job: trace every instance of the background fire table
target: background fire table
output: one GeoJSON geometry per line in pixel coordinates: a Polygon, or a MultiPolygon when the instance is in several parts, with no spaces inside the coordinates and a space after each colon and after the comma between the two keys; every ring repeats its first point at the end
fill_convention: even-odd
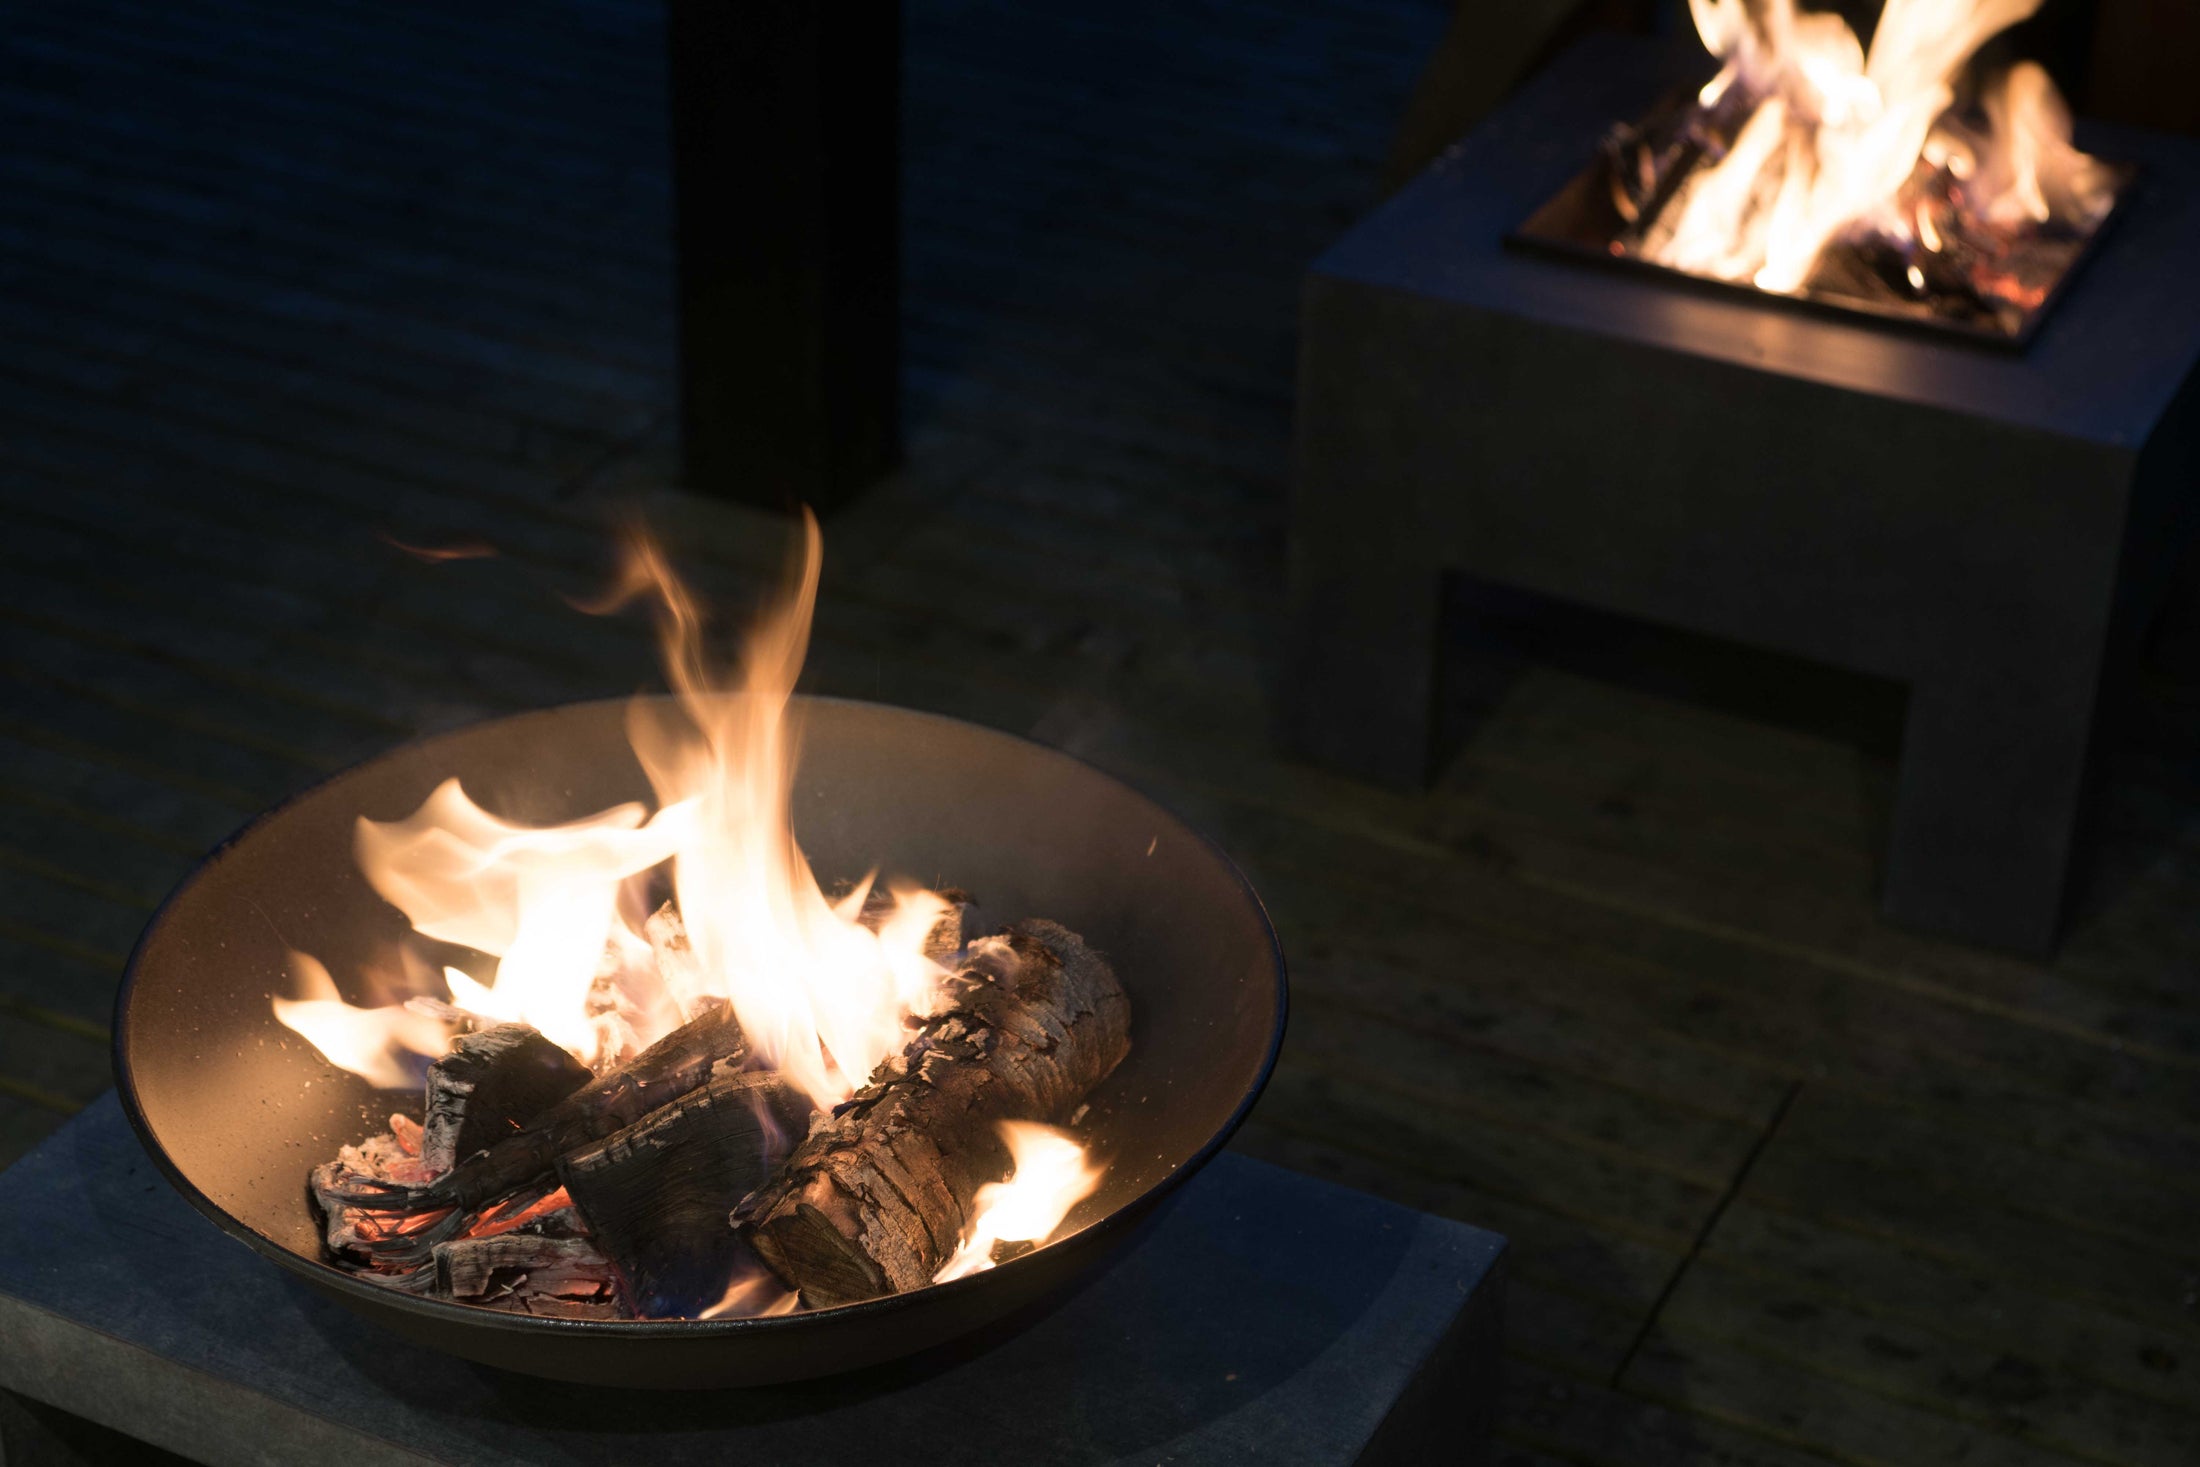
{"type": "Polygon", "coordinates": [[[1909,702],[1881,906],[1907,925],[2032,952],[2055,938],[2100,696],[2129,665],[2200,501],[2200,288],[2200,149],[2180,140],[2081,125],[2078,145],[2141,170],[2116,218],[2021,355],[1872,321],[1835,319],[1682,279],[1635,276],[1508,248],[1505,240],[1585,166],[1607,129],[1712,69],[1700,51],[1603,37],[1570,54],[1315,264],[1303,300],[1297,482],[1294,489],[1291,738],[1316,759],[1394,783],[1417,784],[1431,771],[1440,580],[1448,573],[1803,656],[1905,683],[1909,702]]]}

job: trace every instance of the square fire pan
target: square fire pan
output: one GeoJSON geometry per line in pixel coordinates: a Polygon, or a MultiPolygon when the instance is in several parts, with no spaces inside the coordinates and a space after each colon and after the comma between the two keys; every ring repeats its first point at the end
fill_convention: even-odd
{"type": "Polygon", "coordinates": [[[1890,325],[2013,352],[2022,352],[2124,209],[2139,171],[2134,164],[2109,164],[2116,177],[2116,195],[2109,211],[2088,234],[2052,245],[2064,254],[2055,282],[2040,304],[2022,312],[2007,329],[1999,323],[1958,319],[1935,312],[1926,302],[1901,300],[1835,279],[1820,279],[1798,294],[1779,294],[1738,282],[1682,270],[1609,249],[1624,223],[1610,201],[1609,164],[1599,156],[1504,238],[1506,246],[1661,281],[1686,290],[1707,290],[1732,299],[1747,299],[1779,309],[1850,318],[1864,316],[1890,325]]]}

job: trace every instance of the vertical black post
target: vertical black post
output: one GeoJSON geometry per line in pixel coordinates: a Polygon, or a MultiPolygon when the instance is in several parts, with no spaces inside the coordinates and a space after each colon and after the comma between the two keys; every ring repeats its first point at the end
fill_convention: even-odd
{"type": "Polygon", "coordinates": [[[827,513],[891,468],[898,455],[899,282],[898,133],[900,22],[898,0],[667,0],[685,482],[699,492],[782,509],[804,502],[827,513]]]}

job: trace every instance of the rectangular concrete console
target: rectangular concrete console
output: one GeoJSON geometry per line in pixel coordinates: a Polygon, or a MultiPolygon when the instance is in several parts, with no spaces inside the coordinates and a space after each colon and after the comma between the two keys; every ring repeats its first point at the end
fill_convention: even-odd
{"type": "Polygon", "coordinates": [[[1910,689],[1900,782],[1881,894],[1887,915],[1914,926],[2020,950],[2044,950],[2056,933],[2097,704],[2127,665],[2200,505],[2200,300],[2190,280],[2200,225],[2200,143],[2118,129],[2080,127],[2080,144],[2143,169],[2131,201],[2022,355],[1520,252],[1504,238],[1583,167],[1604,130],[1710,66],[1699,50],[1608,36],[1573,51],[1314,264],[1305,286],[1292,535],[1293,624],[1286,735],[1310,757],[1384,781],[1416,786],[1430,774],[1439,578],[1450,573],[1897,679],[1910,689]]]}
{"type": "Polygon", "coordinates": [[[5,1467],[131,1459],[126,1446],[90,1447],[63,1412],[207,1464],[684,1463],[874,1467],[890,1464],[1306,1464],[1483,1461],[1498,1370],[1503,1238],[1227,1153],[1213,1161],[1103,1272],[1033,1322],[894,1365],[793,1386],[694,1393],[603,1391],[522,1378],[415,1349],[363,1323],[222,1234],[174,1193],[143,1154],[110,1094],[0,1177],[0,1389],[22,1396],[0,1419],[11,1439],[5,1467]]]}

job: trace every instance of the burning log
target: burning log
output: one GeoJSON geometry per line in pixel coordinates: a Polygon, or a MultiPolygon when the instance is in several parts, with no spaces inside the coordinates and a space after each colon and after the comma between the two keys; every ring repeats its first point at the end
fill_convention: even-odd
{"type": "MultiPolygon", "coordinates": [[[[504,1132],[484,1148],[461,1141],[460,1123],[477,1103],[481,1081],[506,1064],[538,1063],[566,1075],[581,1068],[558,1050],[566,1069],[544,1059],[537,1045],[556,1049],[521,1025],[500,1026],[454,1041],[454,1052],[431,1072],[429,1124],[420,1128],[422,1158],[394,1169],[369,1165],[323,1167],[312,1177],[315,1199],[329,1221],[328,1243],[335,1256],[416,1288],[427,1287],[432,1250],[474,1231],[484,1210],[526,1208],[556,1185],[560,1159],[595,1147],[706,1086],[715,1072],[733,1081],[749,1049],[730,1004],[705,997],[699,1015],[617,1069],[584,1083],[504,1132]]],[[[692,1269],[646,1239],[652,1225],[686,1237],[687,1222],[646,1223],[643,1213],[609,1200],[612,1190],[636,1185],[607,1175],[581,1184],[613,1221],[616,1255],[639,1297],[685,1300],[701,1284],[692,1269]]],[[[668,904],[650,918],[645,930],[667,985],[675,991],[693,960],[680,914],[668,904]]],[[[947,909],[925,938],[926,953],[951,958],[982,920],[966,895],[951,891],[947,909]]],[[[708,1211],[715,1233],[723,1233],[727,1210],[762,1179],[760,1145],[737,1174],[739,1184],[711,1193],[708,1211]]],[[[702,1185],[688,1181],[667,1194],[680,1218],[703,1215],[702,1185]]],[[[726,1123],[726,1116],[698,1108],[709,1128],[726,1123]]],[[[706,1254],[716,1259],[726,1247],[714,1239],[706,1254]]],[[[722,1287],[727,1272],[721,1265],[710,1287],[722,1287]]],[[[883,919],[891,902],[865,909],[883,919]]],[[[780,1123],[798,1130],[800,1115],[780,1123]]],[[[691,1117],[682,1128],[705,1124],[691,1117]]]]}
{"type": "Polygon", "coordinates": [[[720,1296],[747,1252],[726,1221],[729,1210],[763,1181],[800,1137],[814,1109],[806,1095],[771,1074],[753,1071],[720,1075],[604,1140],[560,1159],[556,1170],[602,1252],[612,1261],[634,1312],[644,1317],[692,1317],[720,1296]]]}
{"type": "Polygon", "coordinates": [[[379,1264],[402,1267],[424,1263],[432,1246],[462,1233],[467,1216],[532,1185],[543,1185],[561,1156],[608,1136],[706,1083],[717,1065],[737,1065],[747,1052],[746,1039],[729,1005],[715,1002],[697,1017],[649,1047],[625,1067],[586,1083],[511,1135],[464,1160],[447,1173],[422,1184],[360,1178],[330,1193],[343,1206],[401,1215],[449,1209],[450,1216],[422,1228],[391,1232],[364,1245],[379,1264]]]}
{"type": "Polygon", "coordinates": [[[1631,249],[1640,245],[1642,231],[1655,222],[1698,168],[1724,157],[1757,102],[1743,88],[1731,87],[1708,107],[1676,98],[1667,101],[1640,122],[1615,124],[1601,144],[1614,209],[1629,229],[1622,235],[1631,249]]]}
{"type": "Polygon", "coordinates": [[[433,1250],[433,1277],[438,1291],[473,1304],[515,1312],[569,1318],[618,1318],[627,1316],[616,1291],[611,1263],[587,1237],[554,1238],[516,1232],[439,1243],[433,1250]]]}
{"type": "Polygon", "coordinates": [[[1129,1049],[1129,1003],[1111,968],[1076,935],[1049,921],[1029,920],[1010,926],[1005,936],[973,942],[939,1009],[925,1019],[910,1042],[794,1151],[776,1176],[737,1208],[731,1218],[766,1264],[811,1307],[825,1307],[926,1286],[953,1254],[979,1187],[1003,1172],[1008,1156],[994,1126],[1003,1119],[1061,1120],[1119,1064],[1129,1049]]]}
{"type": "Polygon", "coordinates": [[[430,1068],[419,1154],[431,1175],[439,1176],[519,1129],[591,1080],[589,1069],[527,1025],[507,1023],[455,1038],[450,1052],[430,1068]]]}

